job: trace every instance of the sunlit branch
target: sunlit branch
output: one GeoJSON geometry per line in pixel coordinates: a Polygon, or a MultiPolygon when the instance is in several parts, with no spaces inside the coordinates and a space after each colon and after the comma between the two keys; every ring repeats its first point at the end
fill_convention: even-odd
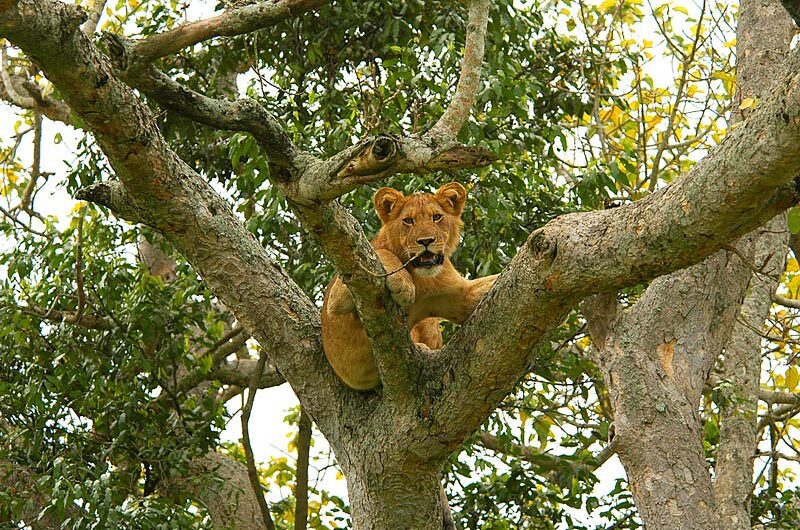
{"type": "Polygon", "coordinates": [[[182,25],[174,29],[153,35],[136,43],[135,52],[137,59],[146,62],[172,54],[184,48],[217,36],[234,36],[252,32],[315,9],[328,2],[324,0],[278,0],[276,1],[260,1],[227,11],[218,16],[182,25]]]}
{"type": "Polygon", "coordinates": [[[452,100],[443,114],[428,133],[429,137],[445,142],[454,139],[467,121],[476,101],[481,75],[490,0],[470,0],[465,45],[461,68],[461,73],[456,90],[452,100]]]}

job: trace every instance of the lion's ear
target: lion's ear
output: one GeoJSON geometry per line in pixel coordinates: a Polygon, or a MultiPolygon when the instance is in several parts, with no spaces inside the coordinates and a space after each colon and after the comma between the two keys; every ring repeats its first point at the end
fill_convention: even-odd
{"type": "Polygon", "coordinates": [[[392,188],[385,187],[378,190],[374,197],[374,206],[382,222],[385,224],[390,221],[393,212],[397,212],[404,195],[400,192],[392,188]]]}
{"type": "Polygon", "coordinates": [[[460,216],[464,207],[466,199],[466,189],[460,184],[456,182],[450,182],[440,187],[436,192],[435,196],[445,210],[452,215],[460,216]]]}

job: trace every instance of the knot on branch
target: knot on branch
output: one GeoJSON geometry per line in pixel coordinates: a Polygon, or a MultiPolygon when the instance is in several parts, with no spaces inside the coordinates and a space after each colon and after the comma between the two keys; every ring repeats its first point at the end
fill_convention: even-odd
{"type": "Polygon", "coordinates": [[[337,174],[337,178],[345,178],[353,176],[364,176],[377,174],[389,167],[399,152],[398,141],[396,137],[388,135],[381,135],[369,140],[365,141],[362,148],[352,157],[347,161],[337,174]]]}
{"type": "Polygon", "coordinates": [[[105,43],[109,57],[112,63],[115,67],[123,72],[127,70],[129,66],[132,48],[132,43],[123,36],[106,31],[102,32],[102,41],[105,43]]]}
{"type": "Polygon", "coordinates": [[[103,206],[110,207],[112,200],[111,198],[112,190],[110,185],[106,183],[97,183],[78,190],[75,195],[75,199],[91,202],[103,206]]]}
{"type": "Polygon", "coordinates": [[[532,232],[528,238],[527,243],[532,255],[535,260],[539,261],[543,260],[548,262],[548,264],[552,263],[556,258],[558,250],[556,240],[548,238],[543,227],[532,232]]]}
{"type": "Polygon", "coordinates": [[[77,191],[75,195],[76,199],[90,202],[108,208],[116,215],[131,222],[140,223],[144,221],[134,204],[129,200],[128,196],[120,182],[112,179],[111,181],[98,183],[90,185],[77,191]]]}

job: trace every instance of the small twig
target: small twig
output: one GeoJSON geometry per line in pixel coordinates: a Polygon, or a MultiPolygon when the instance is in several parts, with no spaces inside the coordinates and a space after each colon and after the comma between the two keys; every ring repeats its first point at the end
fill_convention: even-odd
{"type": "Polygon", "coordinates": [[[733,253],[742,260],[753,273],[775,280],[779,280],[779,275],[772,275],[764,271],[772,257],[772,254],[766,257],[763,264],[761,266],[757,266],[753,261],[746,256],[733,244],[727,244],[720,247],[723,249],[733,253]]]}
{"type": "Polygon", "coordinates": [[[33,193],[35,189],[37,180],[41,174],[41,153],[42,131],[43,122],[42,118],[42,114],[38,109],[34,111],[34,122],[33,159],[32,168],[30,176],[30,180],[23,192],[19,208],[21,210],[30,213],[32,206],[33,193]]]}
{"type": "Polygon", "coordinates": [[[295,530],[306,530],[307,526],[308,510],[308,498],[309,458],[312,429],[312,423],[310,418],[303,407],[301,405],[297,441],[297,463],[295,496],[296,500],[295,511],[295,530]]]}
{"type": "Polygon", "coordinates": [[[249,421],[254,401],[259,379],[266,363],[267,357],[266,351],[262,350],[259,357],[258,363],[249,383],[247,400],[243,407],[241,420],[242,428],[243,446],[247,463],[248,474],[253,492],[256,497],[261,510],[264,524],[268,530],[276,530],[270,514],[260,483],[250,440],[249,427],[249,421]]]}
{"type": "Polygon", "coordinates": [[[415,259],[422,254],[416,254],[397,269],[390,272],[383,273],[377,274],[369,270],[359,261],[358,263],[361,268],[370,275],[377,278],[386,278],[399,272],[405,269],[405,267],[409,264],[415,259]]]}
{"type": "Polygon", "coordinates": [[[38,236],[45,237],[50,237],[48,234],[34,229],[24,223],[20,220],[11,212],[0,206],[0,212],[3,216],[19,226],[26,231],[38,236]]]}
{"type": "Polygon", "coordinates": [[[241,326],[234,328],[213,344],[205,353],[207,355],[213,355],[214,365],[220,362],[232,352],[226,351],[225,355],[226,356],[218,359],[216,354],[221,348],[221,347],[244,331],[244,330],[241,326]]]}
{"type": "Polygon", "coordinates": [[[77,294],[77,307],[75,315],[75,324],[80,324],[81,318],[85,309],[86,301],[84,286],[83,257],[83,225],[85,209],[82,208],[80,216],[78,219],[77,230],[76,257],[76,272],[77,294]]]}

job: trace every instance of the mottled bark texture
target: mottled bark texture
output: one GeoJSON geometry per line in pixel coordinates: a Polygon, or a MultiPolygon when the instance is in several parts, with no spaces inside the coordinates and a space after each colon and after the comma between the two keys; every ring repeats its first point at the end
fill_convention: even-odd
{"type": "MultiPolygon", "coordinates": [[[[725,350],[721,376],[726,385],[723,393],[725,400],[721,405],[721,430],[715,470],[714,495],[722,527],[731,530],[746,530],[750,528],[750,498],[753,486],[753,461],[757,444],[757,413],[761,368],[761,330],[768,315],[773,295],[784,267],[787,252],[788,232],[784,215],[780,215],[750,235],[754,242],[753,251],[748,257],[759,273],[751,273],[744,302],[725,350]]],[[[750,97],[760,100],[788,54],[790,41],[796,30],[793,21],[781,5],[773,0],[745,0],[740,3],[737,31],[737,74],[739,99],[750,97]]]]}
{"type": "Polygon", "coordinates": [[[597,304],[584,308],[588,318],[606,321],[605,336],[594,336],[598,354],[596,360],[602,371],[614,410],[614,440],[643,520],[650,529],[721,530],[714,509],[711,479],[706,466],[698,408],[704,382],[730,332],[746,287],[749,269],[735,254],[723,251],[699,264],[653,281],[637,302],[624,311],[616,312],[614,297],[607,295],[603,305],[597,304]]]}
{"type": "MultiPolygon", "coordinates": [[[[258,129],[251,116],[265,116],[256,107],[235,126],[262,136],[258,141],[272,161],[281,161],[272,184],[281,189],[353,292],[382,368],[383,390],[359,394],[344,387],[335,377],[320,350],[318,310],[284,271],[275,265],[224,200],[168,148],[149,109],[127,83],[123,64],[132,47],[119,40],[113,65],[79,29],[85,18],[77,7],[52,0],[20,0],[0,7],[0,34],[34,59],[68,104],[94,135],[116,172],[116,178],[87,189],[80,196],[106,206],[122,217],[157,228],[188,259],[212,290],[262,345],[332,446],[348,480],[355,529],[440,528],[443,511],[439,483],[442,463],[483,421],[527,371],[540,345],[572,307],[589,295],[618,289],[690,266],[775,216],[797,200],[794,181],[800,162],[800,51],[775,77],[776,83],[746,120],[684,178],[638,202],[615,209],[562,216],[532,234],[481,304],[443,350],[433,353],[415,350],[405,336],[394,342],[392,323],[402,316],[377,273],[383,272],[356,221],[332,199],[350,188],[401,171],[423,171],[432,163],[445,164],[465,147],[439,143],[433,137],[369,139],[325,161],[293,148],[275,122],[258,129]]],[[[723,252],[679,276],[657,280],[634,308],[609,324],[602,367],[618,407],[620,448],[646,521],[667,513],[672,525],[651,528],[711,528],[693,525],[713,502],[700,446],[695,405],[704,377],[729,333],[725,326],[745,292],[738,256],[723,252]],[[652,321],[655,313],[690,323],[684,332],[652,321]],[[654,462],[667,466],[663,480],[653,475],[654,462]],[[687,488],[675,492],[676,480],[687,488]],[[716,282],[706,292],[707,278],[716,282]],[[687,301],[698,293],[696,305],[687,301]]],[[[224,128],[232,123],[217,100],[199,105],[203,121],[224,128]]],[[[164,82],[165,105],[190,106],[173,92],[182,89],[164,82]]],[[[468,149],[464,160],[489,162],[468,149]]],[[[471,11],[486,3],[472,0],[471,11]]]]}
{"type": "MultiPolygon", "coordinates": [[[[752,485],[752,459],[755,449],[755,426],[760,356],[758,334],[751,331],[762,328],[775,283],[753,274],[753,260],[769,269],[768,274],[781,274],[786,249],[785,220],[782,214],[762,228],[739,239],[735,252],[720,251],[699,264],[653,281],[638,302],[617,316],[613,298],[598,299],[587,305],[587,316],[592,319],[600,366],[615,410],[615,441],[643,520],[649,529],[692,529],[701,530],[749,528],[748,496],[752,485]],[[716,483],[712,485],[702,444],[702,425],[697,413],[703,386],[724,345],[726,349],[726,368],[742,403],[725,412],[716,483]]],[[[743,30],[739,31],[739,83],[744,97],[762,97],[788,47],[791,28],[786,29],[787,17],[778,3],[742,3],[743,30]]]]}

